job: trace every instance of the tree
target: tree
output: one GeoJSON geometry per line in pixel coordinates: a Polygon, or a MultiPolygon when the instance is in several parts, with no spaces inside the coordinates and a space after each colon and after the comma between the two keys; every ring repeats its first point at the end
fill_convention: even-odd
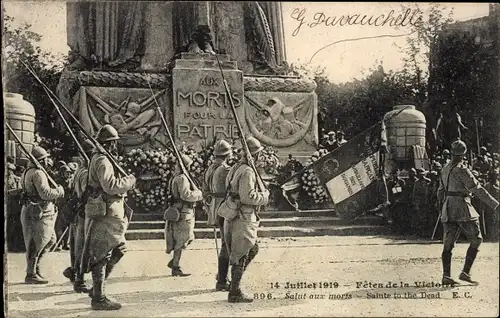
{"type": "Polygon", "coordinates": [[[22,94],[24,98],[34,106],[36,114],[35,130],[41,138],[38,142],[50,151],[57,160],[65,160],[77,154],[76,146],[67,131],[60,132],[55,125],[57,117],[52,103],[46,94],[43,88],[29,72],[21,62],[22,60],[29,65],[46,85],[54,92],[66,60],[65,56],[56,56],[42,49],[38,44],[43,36],[33,31],[31,25],[25,24],[19,27],[15,26],[15,19],[7,15],[4,10],[4,66],[3,70],[4,90],[10,92],[22,94]]]}

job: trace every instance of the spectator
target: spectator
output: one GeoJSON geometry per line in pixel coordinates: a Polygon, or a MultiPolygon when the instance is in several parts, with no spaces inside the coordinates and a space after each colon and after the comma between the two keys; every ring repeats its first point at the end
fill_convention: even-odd
{"type": "Polygon", "coordinates": [[[348,142],[344,138],[344,132],[342,131],[338,131],[337,134],[337,143],[339,147],[348,142]]]}
{"type": "Polygon", "coordinates": [[[335,132],[331,131],[330,131],[327,136],[327,140],[325,142],[324,147],[329,153],[337,148],[338,148],[338,144],[336,138],[335,132]]]}

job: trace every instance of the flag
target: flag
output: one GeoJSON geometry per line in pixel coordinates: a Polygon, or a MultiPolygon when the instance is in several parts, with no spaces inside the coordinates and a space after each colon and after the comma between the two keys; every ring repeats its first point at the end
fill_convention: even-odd
{"type": "Polygon", "coordinates": [[[318,160],[311,165],[316,174],[327,190],[334,204],[336,210],[342,218],[353,219],[367,211],[380,207],[388,201],[386,185],[381,172],[383,168],[382,159],[387,151],[387,141],[384,121],[381,121],[350,140],[346,143],[318,160]]]}

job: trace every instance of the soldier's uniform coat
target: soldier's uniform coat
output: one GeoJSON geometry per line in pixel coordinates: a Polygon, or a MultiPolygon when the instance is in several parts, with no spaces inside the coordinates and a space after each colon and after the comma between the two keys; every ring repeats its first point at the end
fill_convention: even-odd
{"type": "MultiPolygon", "coordinates": [[[[124,199],[127,192],[132,189],[135,183],[135,179],[131,176],[123,177],[116,177],[113,165],[105,155],[95,151],[89,167],[89,173],[90,173],[88,186],[92,187],[91,191],[101,192],[106,203],[106,215],[93,220],[88,240],[88,250],[84,251],[83,266],[84,272],[88,273],[96,263],[108,256],[111,251],[118,247],[123,248],[126,242],[125,237],[125,232],[128,226],[128,220],[125,214],[124,199]]],[[[85,225],[85,232],[87,233],[89,229],[90,219],[86,216],[85,225]]]]}
{"type": "Polygon", "coordinates": [[[257,184],[256,175],[252,168],[245,162],[241,162],[231,168],[226,181],[226,187],[230,192],[239,197],[236,201],[238,204],[238,215],[232,220],[225,219],[224,226],[225,242],[230,254],[230,265],[236,265],[242,257],[248,254],[251,248],[255,245],[257,237],[257,231],[259,224],[256,213],[258,207],[268,204],[268,200],[257,188],[257,184]]]}
{"type": "Polygon", "coordinates": [[[173,198],[176,202],[174,203],[177,207],[180,213],[180,217],[179,221],[166,221],[165,226],[166,252],[168,254],[174,250],[182,249],[185,248],[195,239],[194,234],[195,218],[194,213],[194,203],[203,199],[201,192],[197,194],[197,191],[191,190],[188,178],[183,174],[179,174],[174,176],[171,183],[172,185],[171,189],[173,198]]]}
{"type": "Polygon", "coordinates": [[[204,179],[204,183],[203,192],[206,193],[205,198],[207,198],[209,203],[207,211],[208,217],[207,224],[213,226],[219,224],[218,221],[217,209],[223,201],[226,195],[225,181],[230,169],[230,168],[223,159],[216,158],[212,165],[209,166],[205,174],[204,179]]]}
{"type": "Polygon", "coordinates": [[[439,202],[442,202],[441,215],[441,220],[444,224],[445,237],[444,242],[448,249],[452,247],[457,238],[458,233],[461,229],[471,242],[475,242],[479,245],[482,238],[479,226],[479,215],[471,203],[471,193],[478,197],[483,202],[495,209],[498,203],[481,185],[464,163],[456,163],[450,162],[443,167],[440,176],[440,185],[438,191],[438,196],[439,202]]]}
{"type": "Polygon", "coordinates": [[[55,230],[54,230],[57,212],[53,201],[64,196],[64,192],[50,187],[47,176],[42,170],[38,169],[31,163],[28,168],[23,174],[21,181],[24,190],[32,200],[28,200],[23,206],[21,212],[21,221],[23,232],[24,240],[27,252],[31,257],[35,257],[40,254],[43,249],[51,242],[55,236],[55,230]]]}

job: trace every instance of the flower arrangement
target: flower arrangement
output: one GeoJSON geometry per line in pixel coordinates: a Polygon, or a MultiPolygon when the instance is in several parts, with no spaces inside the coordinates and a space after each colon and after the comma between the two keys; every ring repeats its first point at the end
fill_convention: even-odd
{"type": "Polygon", "coordinates": [[[278,176],[282,165],[277,154],[277,152],[273,147],[269,146],[265,146],[259,155],[259,159],[256,163],[256,168],[261,170],[265,172],[266,174],[274,176],[278,176]]]}
{"type": "MultiPolygon", "coordinates": [[[[321,182],[316,175],[313,169],[309,168],[310,169],[306,169],[302,176],[302,190],[310,200],[311,198],[315,204],[321,204],[326,202],[330,199],[325,189],[322,185],[321,182]]],[[[318,149],[306,162],[306,166],[309,166],[320,158],[329,153],[326,149],[318,149]]]]}
{"type": "MultiPolygon", "coordinates": [[[[172,151],[159,148],[150,150],[132,149],[118,158],[119,163],[127,172],[136,176],[138,180],[136,188],[129,192],[129,197],[134,201],[137,208],[142,211],[149,212],[158,211],[166,206],[171,195],[169,186],[175,167],[177,159],[172,151]]],[[[203,147],[201,151],[197,152],[193,146],[183,144],[178,148],[179,152],[186,154],[193,160],[190,170],[190,174],[194,182],[201,188],[205,171],[214,162],[213,148],[213,144],[203,147]]],[[[271,147],[266,147],[262,152],[261,158],[257,163],[257,167],[265,171],[266,173],[276,175],[278,170],[281,166],[280,162],[275,150],[271,147]]],[[[232,155],[227,162],[231,166],[238,162],[243,154],[243,149],[234,147],[232,155]]]]}
{"type": "Polygon", "coordinates": [[[146,211],[154,211],[166,206],[170,194],[169,183],[173,173],[176,161],[174,154],[168,150],[157,149],[153,150],[133,149],[117,159],[128,172],[134,174],[138,179],[138,183],[135,189],[128,194],[133,198],[137,206],[146,211]]]}

